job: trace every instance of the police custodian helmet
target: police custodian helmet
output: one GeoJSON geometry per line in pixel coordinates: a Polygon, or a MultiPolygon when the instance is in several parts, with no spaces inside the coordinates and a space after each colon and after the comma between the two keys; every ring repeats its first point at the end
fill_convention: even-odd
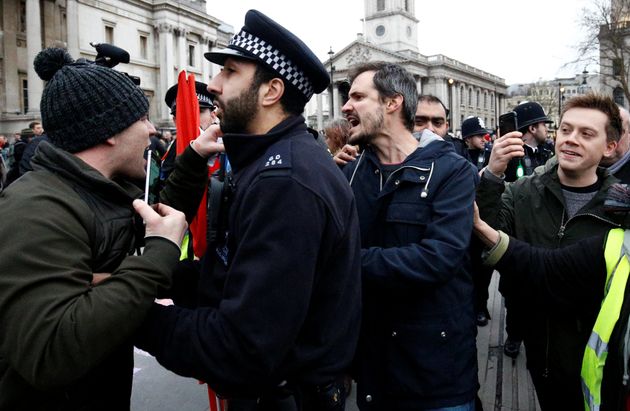
{"type": "MultiPolygon", "coordinates": [[[[215,109],[213,102],[215,96],[208,91],[208,85],[202,82],[196,81],[195,87],[199,105],[200,108],[206,108],[215,109]]],[[[176,116],[176,100],[178,88],[178,83],[169,88],[165,96],[165,102],[167,106],[171,109],[171,115],[176,116]]]]}
{"type": "Polygon", "coordinates": [[[531,125],[543,122],[546,123],[552,123],[553,121],[548,118],[544,111],[543,107],[539,103],[533,102],[525,101],[516,106],[513,111],[517,113],[519,131],[520,130],[527,127],[531,125]]]}
{"type": "Polygon", "coordinates": [[[462,129],[462,138],[465,139],[475,136],[488,134],[489,132],[485,127],[484,121],[479,117],[474,116],[470,116],[464,120],[461,127],[462,129]]]}

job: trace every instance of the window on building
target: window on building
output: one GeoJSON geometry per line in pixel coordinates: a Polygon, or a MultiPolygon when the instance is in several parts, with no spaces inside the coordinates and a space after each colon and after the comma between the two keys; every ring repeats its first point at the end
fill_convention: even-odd
{"type": "Polygon", "coordinates": [[[410,12],[410,9],[409,0],[405,0],[404,3],[404,8],[406,12],[410,12]]]}
{"type": "Polygon", "coordinates": [[[491,95],[490,102],[490,104],[491,110],[495,110],[494,109],[495,96],[493,92],[491,95]]]}
{"type": "Polygon", "coordinates": [[[472,88],[469,88],[468,93],[468,106],[472,106],[472,100],[473,92],[472,88]]]}
{"type": "Polygon", "coordinates": [[[487,92],[484,92],[484,101],[483,106],[486,110],[488,107],[488,96],[487,92]]]}
{"type": "Polygon", "coordinates": [[[190,67],[194,67],[195,65],[195,46],[193,45],[188,45],[188,66],[190,67]]]}
{"type": "Polygon", "coordinates": [[[64,9],[60,8],[59,12],[60,12],[59,16],[60,16],[61,39],[65,42],[67,42],[67,17],[66,13],[64,9]]]}
{"type": "Polygon", "coordinates": [[[616,104],[617,104],[623,107],[626,107],[625,100],[625,98],[623,90],[621,87],[616,87],[613,92],[613,98],[616,104]]]}
{"type": "Polygon", "coordinates": [[[26,2],[25,0],[21,0],[19,3],[18,16],[18,31],[22,33],[26,33],[26,2]]]}
{"type": "Polygon", "coordinates": [[[478,89],[476,92],[476,107],[479,108],[480,106],[481,101],[480,96],[480,92],[478,89]]]}
{"type": "Polygon", "coordinates": [[[29,109],[28,94],[28,82],[26,73],[19,73],[20,89],[20,109],[23,113],[27,113],[29,109]]]}
{"type": "Polygon", "coordinates": [[[110,44],[114,44],[114,27],[112,26],[106,25],[105,28],[105,42],[110,44]]]}
{"type": "Polygon", "coordinates": [[[619,76],[622,74],[623,70],[623,63],[622,59],[618,58],[613,60],[612,65],[613,76],[619,76]]]}
{"type": "Polygon", "coordinates": [[[4,30],[3,29],[4,12],[3,11],[4,7],[3,0],[0,0],[0,31],[4,30]]]}
{"type": "Polygon", "coordinates": [[[384,11],[385,7],[385,0],[377,0],[377,11],[384,11]]]}
{"type": "Polygon", "coordinates": [[[463,104],[465,95],[465,91],[463,86],[461,86],[459,92],[459,99],[460,105],[463,104]]]}
{"type": "Polygon", "coordinates": [[[140,57],[143,59],[147,59],[148,55],[148,37],[145,35],[140,35],[139,38],[140,53],[140,57]]]}

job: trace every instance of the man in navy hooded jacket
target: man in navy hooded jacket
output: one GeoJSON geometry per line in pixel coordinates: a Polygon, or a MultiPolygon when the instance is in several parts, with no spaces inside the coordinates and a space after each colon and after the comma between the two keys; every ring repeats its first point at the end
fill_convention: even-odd
{"type": "Polygon", "coordinates": [[[363,319],[358,351],[355,361],[358,389],[357,400],[361,410],[474,409],[475,394],[478,389],[472,278],[463,268],[471,236],[474,193],[478,177],[470,163],[454,152],[453,146],[429,130],[424,130],[419,143],[412,135],[417,102],[417,90],[413,77],[400,66],[383,63],[367,63],[356,68],[350,73],[351,85],[348,102],[341,109],[352,126],[349,143],[362,145],[363,153],[343,169],[355,194],[361,230],[363,298],[363,319]]]}

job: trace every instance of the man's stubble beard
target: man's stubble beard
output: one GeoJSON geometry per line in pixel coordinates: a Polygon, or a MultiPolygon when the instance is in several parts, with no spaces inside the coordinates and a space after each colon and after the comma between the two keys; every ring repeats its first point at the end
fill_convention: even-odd
{"type": "Polygon", "coordinates": [[[370,116],[360,122],[365,125],[362,130],[357,136],[349,138],[349,144],[362,146],[370,144],[384,127],[384,117],[382,111],[378,111],[374,116],[370,116]]]}

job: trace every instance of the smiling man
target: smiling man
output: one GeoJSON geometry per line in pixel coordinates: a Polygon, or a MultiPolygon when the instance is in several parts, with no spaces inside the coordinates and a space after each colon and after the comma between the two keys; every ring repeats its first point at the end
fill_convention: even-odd
{"type": "MultiPolygon", "coordinates": [[[[543,172],[524,177],[505,187],[503,174],[510,159],[525,154],[520,132],[509,133],[495,141],[489,164],[478,187],[477,200],[482,218],[495,228],[533,245],[551,248],[561,247],[593,235],[602,234],[621,223],[620,217],[607,214],[602,208],[608,188],[618,180],[598,166],[603,158],[612,156],[623,130],[619,110],[610,97],[592,94],[572,98],[566,103],[562,115],[555,146],[558,163],[549,167],[543,172]]],[[[513,282],[509,285],[513,303],[525,308],[524,340],[529,370],[543,410],[567,409],[571,410],[584,409],[580,386],[580,370],[582,357],[591,329],[585,325],[594,322],[586,313],[557,309],[551,315],[544,305],[550,303],[533,298],[527,284],[513,282]]]]}
{"type": "Polygon", "coordinates": [[[209,91],[214,95],[224,143],[234,175],[227,180],[217,244],[203,257],[198,289],[189,290],[200,303],[195,309],[154,306],[138,345],[155,355],[161,364],[179,374],[202,379],[228,400],[229,410],[342,410],[344,406],[343,376],[352,359],[358,337],[360,318],[360,255],[357,214],[352,193],[345,179],[328,154],[308,131],[301,113],[311,96],[324,90],[330,82],[324,66],[304,43],[280,25],[256,10],[249,10],[245,17],[245,27],[231,39],[228,48],[206,54],[206,58],[224,68],[209,82],[209,91]]]}

